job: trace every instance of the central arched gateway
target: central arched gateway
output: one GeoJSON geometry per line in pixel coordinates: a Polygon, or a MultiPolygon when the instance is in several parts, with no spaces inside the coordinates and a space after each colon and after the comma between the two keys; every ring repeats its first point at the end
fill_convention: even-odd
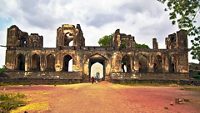
{"type": "Polygon", "coordinates": [[[101,80],[105,80],[106,70],[106,65],[107,59],[105,57],[98,54],[96,54],[94,55],[89,58],[89,65],[88,66],[89,70],[88,68],[89,72],[89,81],[91,77],[96,75],[97,72],[101,73],[100,74],[100,78],[101,80]],[[95,65],[97,64],[97,65],[97,66],[93,66],[95,65]],[[100,64],[102,65],[98,65],[98,64],[100,64]]]}

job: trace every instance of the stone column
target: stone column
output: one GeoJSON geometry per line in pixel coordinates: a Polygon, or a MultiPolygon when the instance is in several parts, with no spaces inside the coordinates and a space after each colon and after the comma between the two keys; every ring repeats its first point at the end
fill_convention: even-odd
{"type": "Polygon", "coordinates": [[[148,67],[148,72],[154,72],[154,59],[155,61],[154,55],[150,55],[148,67]]]}
{"type": "Polygon", "coordinates": [[[169,72],[169,59],[166,55],[162,56],[164,57],[162,61],[163,61],[163,72],[169,72]]]}
{"type": "Polygon", "coordinates": [[[156,38],[153,38],[153,49],[158,49],[158,45],[157,40],[156,38]]]}
{"type": "Polygon", "coordinates": [[[46,67],[45,69],[46,62],[46,58],[44,54],[41,54],[40,57],[40,69],[41,71],[45,71],[46,67]]]}
{"type": "Polygon", "coordinates": [[[30,64],[30,60],[28,52],[26,55],[25,53],[25,71],[29,71],[30,64]]]}
{"type": "Polygon", "coordinates": [[[55,69],[58,73],[58,71],[62,71],[63,66],[62,61],[63,63],[63,59],[62,56],[60,52],[58,52],[55,56],[55,69]]]}

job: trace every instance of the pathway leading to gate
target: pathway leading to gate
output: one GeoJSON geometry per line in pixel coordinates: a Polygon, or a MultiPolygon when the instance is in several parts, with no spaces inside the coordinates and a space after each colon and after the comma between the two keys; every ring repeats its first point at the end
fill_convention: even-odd
{"type": "Polygon", "coordinates": [[[128,86],[118,85],[106,82],[102,82],[98,84],[85,83],[69,85],[45,86],[41,85],[37,86],[18,86],[6,87],[6,92],[16,92],[25,93],[30,100],[28,105],[33,103],[37,103],[40,105],[32,109],[29,107],[23,107],[25,108],[20,110],[26,110],[30,113],[35,113],[39,112],[44,113],[198,113],[200,110],[199,105],[200,107],[200,92],[195,92],[182,90],[178,87],[164,87],[142,86],[128,86]],[[175,104],[175,98],[182,98],[189,99],[189,102],[185,102],[184,104],[175,104]],[[40,107],[44,105],[46,107],[40,107]]]}

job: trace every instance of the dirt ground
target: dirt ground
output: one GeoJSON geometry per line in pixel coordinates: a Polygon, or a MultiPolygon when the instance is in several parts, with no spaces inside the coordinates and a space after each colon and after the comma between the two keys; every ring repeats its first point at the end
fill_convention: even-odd
{"type": "Polygon", "coordinates": [[[28,104],[25,106],[12,111],[10,113],[23,113],[24,111],[28,111],[28,113],[200,113],[200,91],[191,91],[183,90],[179,87],[168,87],[142,86],[127,86],[114,84],[106,82],[102,82],[97,84],[86,83],[67,85],[59,85],[55,86],[51,85],[17,86],[0,86],[0,92],[17,92],[25,94],[27,97],[28,104]],[[180,104],[175,103],[175,98],[186,99],[180,104]]]}

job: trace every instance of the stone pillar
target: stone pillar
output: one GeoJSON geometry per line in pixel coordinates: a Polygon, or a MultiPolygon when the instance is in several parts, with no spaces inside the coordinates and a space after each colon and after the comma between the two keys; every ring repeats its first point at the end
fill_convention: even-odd
{"type": "Polygon", "coordinates": [[[29,71],[29,66],[30,64],[29,65],[30,61],[29,62],[30,59],[28,54],[25,54],[25,71],[29,71]]]}
{"type": "Polygon", "coordinates": [[[59,51],[58,54],[55,55],[55,69],[58,73],[58,71],[62,71],[63,65],[61,62],[63,62],[63,57],[62,59],[61,55],[59,51]]]}
{"type": "Polygon", "coordinates": [[[139,61],[135,59],[134,62],[134,68],[135,72],[139,72],[139,61]]]}
{"type": "Polygon", "coordinates": [[[44,54],[40,55],[40,69],[41,71],[45,71],[46,67],[45,68],[46,62],[46,58],[44,54]]]}
{"type": "Polygon", "coordinates": [[[158,45],[157,40],[156,38],[153,38],[153,49],[158,49],[158,45]]]}
{"type": "Polygon", "coordinates": [[[148,67],[148,72],[154,72],[153,65],[154,67],[154,58],[155,60],[154,55],[150,55],[148,67]]]}
{"type": "Polygon", "coordinates": [[[120,71],[121,67],[121,62],[120,62],[122,58],[122,56],[119,52],[115,52],[113,55],[112,60],[112,72],[120,72],[121,70],[120,71]]]}
{"type": "Polygon", "coordinates": [[[163,61],[164,68],[163,66],[163,72],[169,72],[169,59],[166,54],[165,56],[164,54],[164,60],[163,58],[164,63],[163,61]]]}
{"type": "Polygon", "coordinates": [[[134,65],[134,59],[135,61],[134,56],[131,56],[130,61],[131,59],[131,64],[130,62],[131,66],[131,71],[134,72],[135,72],[134,65]]]}

